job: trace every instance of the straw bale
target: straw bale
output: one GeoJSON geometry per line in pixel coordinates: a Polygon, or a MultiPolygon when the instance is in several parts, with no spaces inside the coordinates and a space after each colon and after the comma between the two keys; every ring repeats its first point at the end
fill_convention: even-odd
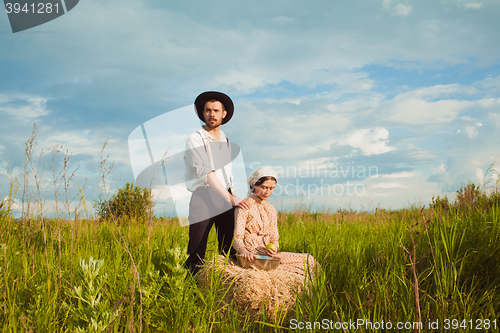
{"type": "Polygon", "coordinates": [[[217,291],[219,295],[228,305],[232,298],[237,305],[239,314],[249,313],[252,318],[259,317],[262,313],[264,303],[265,310],[267,317],[276,321],[283,315],[292,315],[296,300],[296,296],[303,291],[305,278],[301,275],[287,271],[279,269],[268,271],[259,270],[254,268],[244,269],[237,265],[236,261],[230,259],[225,262],[224,257],[219,255],[212,259],[205,262],[197,276],[198,285],[202,289],[210,289],[211,282],[214,283],[213,279],[220,281],[222,287],[217,291]]]}

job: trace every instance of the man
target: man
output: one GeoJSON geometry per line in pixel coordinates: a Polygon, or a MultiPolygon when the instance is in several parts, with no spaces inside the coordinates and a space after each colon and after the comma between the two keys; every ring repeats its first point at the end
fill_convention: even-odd
{"type": "Polygon", "coordinates": [[[229,252],[234,230],[234,207],[239,206],[245,209],[250,207],[247,199],[237,197],[234,190],[231,168],[231,148],[229,141],[221,130],[221,125],[227,123],[231,118],[234,112],[234,104],[228,96],[220,92],[210,91],[200,94],[195,101],[195,109],[198,116],[205,124],[202,128],[191,135],[186,143],[186,151],[184,156],[186,167],[186,179],[187,189],[193,193],[191,199],[189,209],[189,229],[188,258],[185,265],[194,276],[198,270],[198,265],[202,264],[205,254],[209,232],[214,224],[218,234],[218,249],[220,254],[236,254],[233,249],[229,252]]]}

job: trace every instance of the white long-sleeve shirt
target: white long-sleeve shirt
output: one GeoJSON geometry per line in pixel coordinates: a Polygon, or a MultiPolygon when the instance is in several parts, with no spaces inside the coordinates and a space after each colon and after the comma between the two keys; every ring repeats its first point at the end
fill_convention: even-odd
{"type": "Polygon", "coordinates": [[[221,184],[226,188],[233,188],[233,180],[231,160],[231,147],[224,133],[220,130],[220,141],[215,140],[203,127],[200,130],[191,134],[186,142],[186,146],[184,158],[186,170],[186,188],[193,193],[198,187],[207,185],[207,175],[214,170],[221,184]]]}

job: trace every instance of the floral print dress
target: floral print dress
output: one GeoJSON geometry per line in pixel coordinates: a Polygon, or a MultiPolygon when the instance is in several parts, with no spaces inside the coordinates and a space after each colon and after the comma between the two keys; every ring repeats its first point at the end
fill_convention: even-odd
{"type": "MultiPolygon", "coordinates": [[[[235,211],[235,219],[234,240],[233,247],[240,253],[245,249],[253,254],[268,255],[265,249],[266,245],[270,243],[275,244],[279,251],[279,237],[277,219],[277,213],[275,209],[271,204],[255,195],[250,195],[249,200],[250,208],[245,210],[237,207],[235,211]]],[[[314,273],[318,264],[312,256],[306,253],[279,252],[272,257],[281,258],[278,268],[302,275],[305,275],[305,271],[308,266],[311,277],[314,277],[314,273]]]]}

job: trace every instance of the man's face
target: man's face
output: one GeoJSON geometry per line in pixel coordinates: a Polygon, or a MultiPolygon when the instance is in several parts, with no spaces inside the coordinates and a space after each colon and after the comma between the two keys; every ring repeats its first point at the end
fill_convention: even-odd
{"type": "Polygon", "coordinates": [[[222,123],[223,118],[225,117],[227,112],[223,108],[222,103],[218,101],[207,101],[204,107],[203,114],[205,121],[206,125],[211,128],[215,128],[219,127],[222,123]]]}

